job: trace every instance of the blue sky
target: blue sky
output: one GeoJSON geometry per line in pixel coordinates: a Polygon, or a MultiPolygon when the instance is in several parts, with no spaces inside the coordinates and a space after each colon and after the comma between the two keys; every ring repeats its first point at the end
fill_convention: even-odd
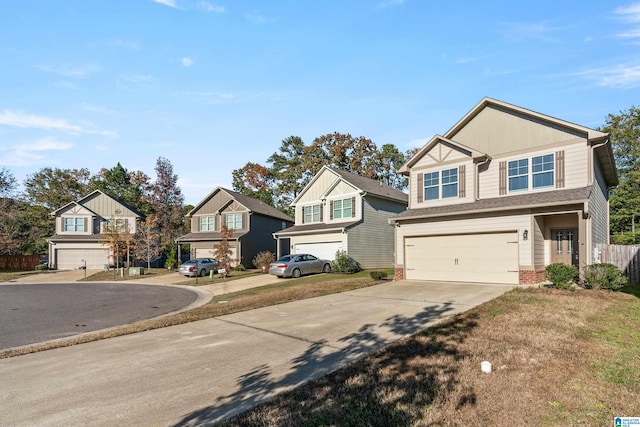
{"type": "Polygon", "coordinates": [[[442,134],[486,96],[586,126],[601,127],[607,115],[640,104],[640,2],[595,1],[479,2],[441,2],[418,0],[291,1],[165,0],[25,0],[4,2],[0,20],[0,167],[7,167],[19,181],[44,167],[87,168],[93,173],[120,163],[129,170],[141,170],[153,178],[156,159],[161,155],[172,162],[187,204],[196,204],[216,186],[231,187],[231,172],[250,161],[264,164],[285,137],[297,134],[309,145],[315,137],[335,131],[370,138],[379,146],[389,142],[404,150],[421,145],[435,134],[442,134]]]}

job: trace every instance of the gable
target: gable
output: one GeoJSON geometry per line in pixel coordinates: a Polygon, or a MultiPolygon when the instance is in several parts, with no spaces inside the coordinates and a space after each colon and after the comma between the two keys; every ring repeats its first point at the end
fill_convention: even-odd
{"type": "Polygon", "coordinates": [[[412,168],[430,167],[448,163],[465,161],[471,159],[471,153],[463,151],[460,147],[442,140],[439,140],[434,143],[422,153],[420,158],[413,164],[412,168]]]}
{"type": "Polygon", "coordinates": [[[57,213],[61,216],[92,216],[96,214],[85,207],[84,207],[75,203],[71,203],[66,206],[60,209],[57,213]]]}
{"type": "Polygon", "coordinates": [[[493,156],[503,153],[529,149],[543,145],[547,145],[578,138],[588,139],[588,132],[577,127],[571,127],[562,122],[553,120],[539,115],[528,114],[525,112],[491,103],[486,105],[460,126],[455,126],[447,133],[446,137],[493,156]]]}
{"type": "Polygon", "coordinates": [[[81,200],[82,205],[89,209],[90,211],[94,212],[103,217],[111,217],[116,215],[116,210],[119,217],[135,217],[139,216],[138,214],[125,205],[119,202],[113,198],[101,192],[98,191],[93,193],[81,200]]]}
{"type": "Polygon", "coordinates": [[[217,213],[222,209],[229,204],[232,198],[229,194],[219,188],[204,202],[200,205],[189,214],[192,215],[213,215],[217,213]]]}
{"type": "Polygon", "coordinates": [[[335,185],[336,181],[340,179],[337,175],[327,168],[322,168],[318,174],[314,178],[303,190],[299,196],[295,201],[295,203],[302,203],[315,201],[319,200],[325,196],[327,191],[331,187],[335,185]]]}
{"type": "Polygon", "coordinates": [[[328,197],[338,197],[347,194],[351,195],[355,193],[359,192],[359,190],[353,186],[343,181],[339,181],[334,187],[326,190],[329,192],[324,194],[328,197]]]}

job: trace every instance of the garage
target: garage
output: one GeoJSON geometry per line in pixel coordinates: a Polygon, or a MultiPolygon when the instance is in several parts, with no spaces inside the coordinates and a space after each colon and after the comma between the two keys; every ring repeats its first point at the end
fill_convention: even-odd
{"type": "Polygon", "coordinates": [[[329,260],[331,261],[335,259],[336,252],[342,250],[342,242],[338,241],[333,242],[309,243],[299,243],[295,244],[294,249],[294,253],[298,254],[301,253],[306,253],[311,254],[317,257],[317,258],[329,260]]]}
{"type": "Polygon", "coordinates": [[[406,278],[410,280],[421,280],[493,283],[519,284],[518,241],[516,232],[502,232],[462,235],[453,235],[410,237],[405,237],[405,258],[406,278]]]}
{"type": "Polygon", "coordinates": [[[83,249],[57,249],[56,252],[57,258],[56,267],[60,270],[68,270],[77,269],[84,265],[83,260],[86,260],[86,265],[87,269],[103,269],[105,265],[109,263],[108,249],[92,249],[87,248],[83,249]]]}
{"type": "MultiPolygon", "coordinates": [[[[213,248],[195,248],[195,258],[216,258],[214,255],[215,251],[213,248]]],[[[231,261],[231,265],[234,266],[237,264],[237,247],[231,247],[229,257],[231,261]]]]}

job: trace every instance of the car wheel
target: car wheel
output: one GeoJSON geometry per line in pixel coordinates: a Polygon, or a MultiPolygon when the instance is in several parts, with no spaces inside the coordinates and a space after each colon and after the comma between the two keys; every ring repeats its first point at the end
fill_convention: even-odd
{"type": "Polygon", "coordinates": [[[322,272],[325,273],[329,273],[331,272],[331,268],[330,263],[329,265],[328,263],[324,265],[323,268],[322,272]]]}
{"type": "Polygon", "coordinates": [[[301,275],[301,271],[297,268],[292,271],[292,277],[295,278],[299,278],[301,275]]]}
{"type": "Polygon", "coordinates": [[[203,269],[201,270],[200,271],[200,277],[202,277],[206,276],[206,271],[207,270],[203,269]]]}

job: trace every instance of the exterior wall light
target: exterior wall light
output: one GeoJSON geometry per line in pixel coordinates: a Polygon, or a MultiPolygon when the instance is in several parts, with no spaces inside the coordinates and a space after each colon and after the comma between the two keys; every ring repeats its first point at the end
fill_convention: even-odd
{"type": "Polygon", "coordinates": [[[528,231],[526,228],[523,232],[522,237],[524,241],[527,241],[528,239],[528,231]]]}

